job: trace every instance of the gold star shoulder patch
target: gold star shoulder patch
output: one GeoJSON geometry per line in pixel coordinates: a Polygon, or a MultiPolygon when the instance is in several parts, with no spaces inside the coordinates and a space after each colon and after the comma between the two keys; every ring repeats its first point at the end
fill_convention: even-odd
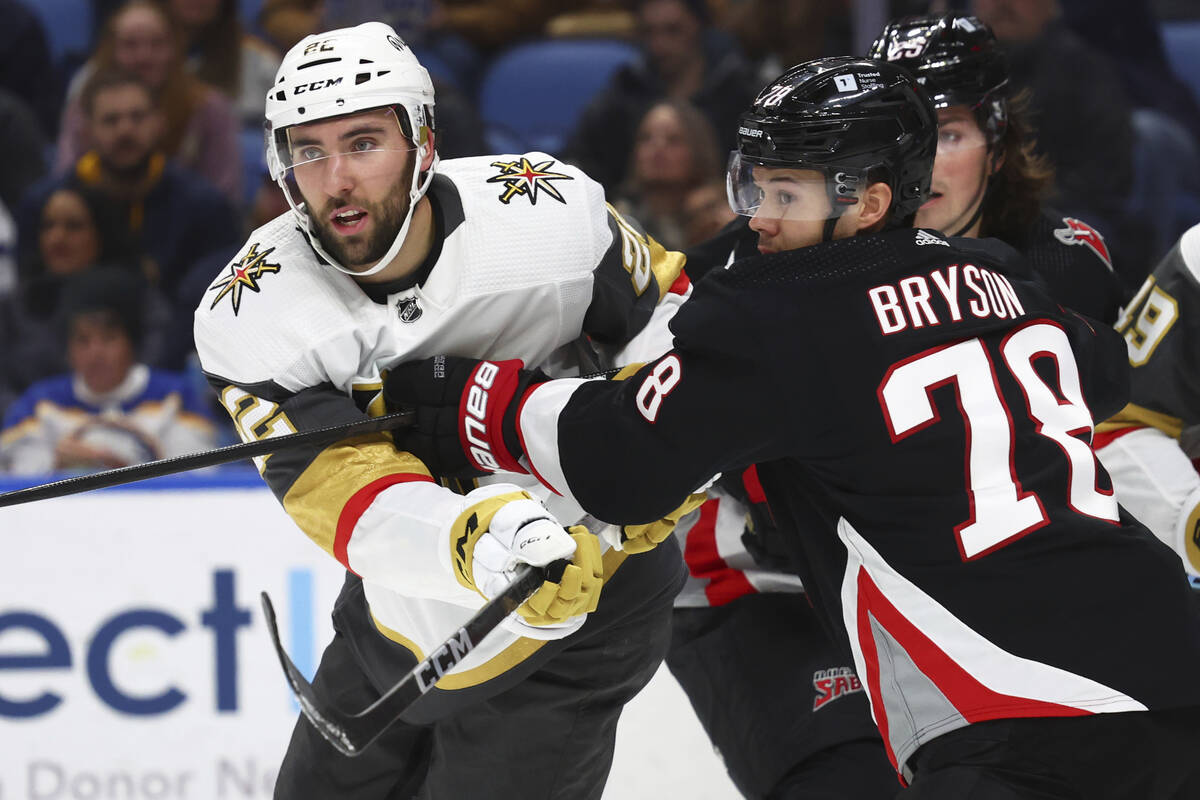
{"type": "Polygon", "coordinates": [[[217,280],[207,291],[216,293],[209,309],[214,309],[223,298],[229,295],[234,315],[239,312],[243,290],[248,289],[256,293],[262,291],[258,282],[265,274],[280,272],[281,265],[277,263],[268,263],[266,259],[274,251],[275,247],[271,247],[262,252],[258,251],[259,243],[250,244],[249,250],[238,260],[229,266],[229,273],[217,280]]]}
{"type": "Polygon", "coordinates": [[[573,176],[549,171],[556,162],[551,159],[533,165],[526,156],[517,160],[508,162],[500,161],[492,162],[491,166],[500,170],[500,173],[487,179],[488,183],[502,183],[505,189],[498,199],[507,206],[515,196],[522,195],[528,197],[532,206],[536,204],[540,191],[565,204],[566,200],[562,195],[550,182],[558,180],[573,180],[573,176]]]}

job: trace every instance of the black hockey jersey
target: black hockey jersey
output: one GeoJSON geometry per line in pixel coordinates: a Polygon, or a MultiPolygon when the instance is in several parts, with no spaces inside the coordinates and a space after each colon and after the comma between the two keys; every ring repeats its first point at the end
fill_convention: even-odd
{"type": "MultiPolygon", "coordinates": [[[[1045,284],[1052,297],[1068,307],[1109,324],[1116,320],[1123,297],[1123,290],[1113,268],[1108,248],[1101,234],[1086,222],[1045,209],[1019,237],[1008,243],[1022,253],[1034,272],[1045,284]]],[[[699,280],[710,271],[728,266],[735,260],[757,255],[757,234],[749,228],[749,217],[738,217],[711,239],[697,245],[687,251],[687,272],[693,281],[699,280]]]]}
{"type": "Polygon", "coordinates": [[[1129,388],[1123,341],[1113,331],[1059,306],[1032,277],[1017,252],[995,240],[944,239],[927,231],[904,229],[743,260],[704,279],[672,323],[676,347],[623,382],[552,380],[529,393],[519,423],[532,470],[604,520],[635,522],[658,518],[715,473],[756,462],[768,500],[783,529],[793,531],[813,601],[848,641],[890,755],[900,769],[920,745],[952,729],[994,718],[1078,715],[1200,705],[1200,619],[1177,556],[1120,509],[1090,446],[1093,424],[1123,406],[1129,388]],[[1115,590],[1080,592],[1083,581],[1115,590]]]}

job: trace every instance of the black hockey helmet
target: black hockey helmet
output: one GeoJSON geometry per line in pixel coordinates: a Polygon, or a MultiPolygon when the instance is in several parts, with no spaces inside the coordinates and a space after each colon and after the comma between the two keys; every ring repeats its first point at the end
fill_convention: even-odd
{"type": "Polygon", "coordinates": [[[794,66],[762,90],[750,110],[739,119],[738,150],[731,155],[728,182],[730,204],[737,213],[755,214],[755,188],[749,176],[754,166],[815,170],[823,174],[833,210],[827,225],[826,239],[844,208],[858,202],[859,189],[869,182],[886,182],[893,192],[889,225],[902,225],[921,206],[929,190],[937,138],[937,116],[929,98],[908,72],[888,63],[850,56],[820,58],[794,66]]]}
{"type": "Polygon", "coordinates": [[[936,108],[962,104],[972,109],[990,145],[1003,138],[1007,120],[1006,95],[1009,78],[1007,62],[991,30],[976,17],[958,13],[947,13],[942,15],[912,16],[889,23],[871,46],[869,57],[900,65],[914,74],[930,96],[936,108]]]}

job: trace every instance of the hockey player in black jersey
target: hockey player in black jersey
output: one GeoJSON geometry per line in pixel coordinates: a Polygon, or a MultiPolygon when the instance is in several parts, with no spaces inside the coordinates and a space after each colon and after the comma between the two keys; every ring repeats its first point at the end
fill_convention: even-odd
{"type": "MultiPolygon", "coordinates": [[[[667,664],[685,692],[735,784],[747,798],[811,798],[819,795],[890,798],[896,785],[849,656],[819,630],[800,587],[780,573],[790,569],[775,543],[779,533],[751,470],[722,476],[705,508],[678,527],[692,579],[677,599],[667,664]],[[763,655],[767,652],[782,654],[785,668],[763,655]]],[[[1035,156],[1024,99],[1008,97],[1008,68],[990,29],[972,16],[951,13],[902,19],[887,25],[871,49],[873,57],[894,62],[916,75],[938,109],[939,133],[929,199],[917,210],[915,226],[968,237],[992,236],[1015,246],[1061,304],[1111,323],[1115,319],[1120,291],[1102,237],[1083,222],[1042,209],[1039,199],[1052,174],[1044,159],[1035,156]]],[[[758,251],[759,235],[743,215],[719,237],[689,252],[688,273],[694,279],[758,251]]]]}
{"type": "Polygon", "coordinates": [[[427,456],[448,472],[485,467],[458,443],[468,396],[475,395],[489,446],[603,519],[632,523],[657,518],[716,475],[756,463],[767,503],[799,555],[806,590],[829,627],[851,651],[889,757],[907,785],[903,798],[1191,798],[1200,790],[1200,768],[1192,756],[1200,742],[1200,618],[1177,557],[1120,508],[1089,444],[1094,423],[1121,407],[1128,392],[1123,342],[1112,331],[1063,308],[1047,294],[1019,253],[995,240],[950,239],[937,232],[907,227],[928,192],[936,135],[935,109],[910,75],[885,62],[840,57],[799,64],[762,92],[739,126],[739,154],[730,167],[731,194],[752,216],[762,252],[707,277],[672,322],[673,350],[617,380],[553,380],[506,365],[443,357],[402,366],[391,374],[384,391],[393,405],[416,405],[426,425],[420,436],[444,445],[427,456]],[[495,397],[479,378],[499,369],[524,388],[512,398],[495,397]],[[1082,580],[1112,591],[1078,592],[1082,580]]]}

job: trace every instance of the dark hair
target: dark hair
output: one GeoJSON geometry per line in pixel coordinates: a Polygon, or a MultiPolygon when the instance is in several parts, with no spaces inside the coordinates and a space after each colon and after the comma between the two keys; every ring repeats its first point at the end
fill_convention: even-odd
{"type": "Polygon", "coordinates": [[[1053,167],[1046,157],[1036,153],[1036,138],[1029,116],[1029,90],[1023,90],[1007,100],[1007,125],[1002,138],[995,148],[997,156],[1003,156],[1003,164],[992,177],[982,204],[980,235],[1010,241],[1022,241],[1029,226],[1040,213],[1042,200],[1054,179],[1053,167]]]}
{"type": "MultiPolygon", "coordinates": [[[[237,0],[221,0],[216,18],[204,28],[194,31],[180,30],[184,36],[189,36],[187,47],[192,55],[198,56],[194,73],[196,77],[216,87],[229,96],[236,96],[240,90],[241,59],[243,31],[237,12],[237,0]]],[[[169,0],[158,0],[159,5],[170,16],[169,0]]],[[[177,21],[176,27],[182,28],[177,21]]]]}
{"type": "Polygon", "coordinates": [[[80,98],[81,107],[85,115],[90,118],[93,112],[96,99],[102,92],[112,89],[133,86],[141,89],[145,94],[151,106],[156,108],[157,104],[153,90],[138,76],[128,71],[114,67],[97,70],[87,79],[81,91],[80,98]]]}
{"type": "Polygon", "coordinates": [[[36,226],[30,240],[19,242],[19,275],[24,304],[31,313],[38,317],[47,318],[59,305],[64,281],[64,277],[48,273],[41,255],[40,238],[41,217],[51,197],[60,192],[70,192],[82,200],[96,230],[101,249],[93,268],[100,265],[112,266],[133,275],[140,274],[141,260],[140,251],[118,207],[97,190],[71,180],[49,191],[36,209],[36,226]]]}
{"type": "Polygon", "coordinates": [[[132,273],[138,270],[140,257],[137,244],[119,205],[96,188],[71,180],[49,192],[38,209],[38,222],[51,197],[60,192],[72,193],[80,198],[88,210],[100,242],[100,250],[97,263],[112,266],[118,266],[132,273]]]}
{"type": "MultiPolygon", "coordinates": [[[[708,5],[706,0],[674,0],[682,6],[697,20],[702,27],[708,27],[711,17],[708,5]]],[[[643,7],[653,2],[657,2],[660,0],[634,0],[633,9],[636,12],[640,12],[643,7]]]]}
{"type": "Polygon", "coordinates": [[[144,285],[137,277],[127,271],[116,268],[98,268],[71,277],[63,288],[60,318],[65,334],[69,336],[76,320],[79,316],[101,313],[106,315],[111,323],[122,328],[136,347],[141,342],[143,331],[143,315],[142,310],[144,285]]]}

